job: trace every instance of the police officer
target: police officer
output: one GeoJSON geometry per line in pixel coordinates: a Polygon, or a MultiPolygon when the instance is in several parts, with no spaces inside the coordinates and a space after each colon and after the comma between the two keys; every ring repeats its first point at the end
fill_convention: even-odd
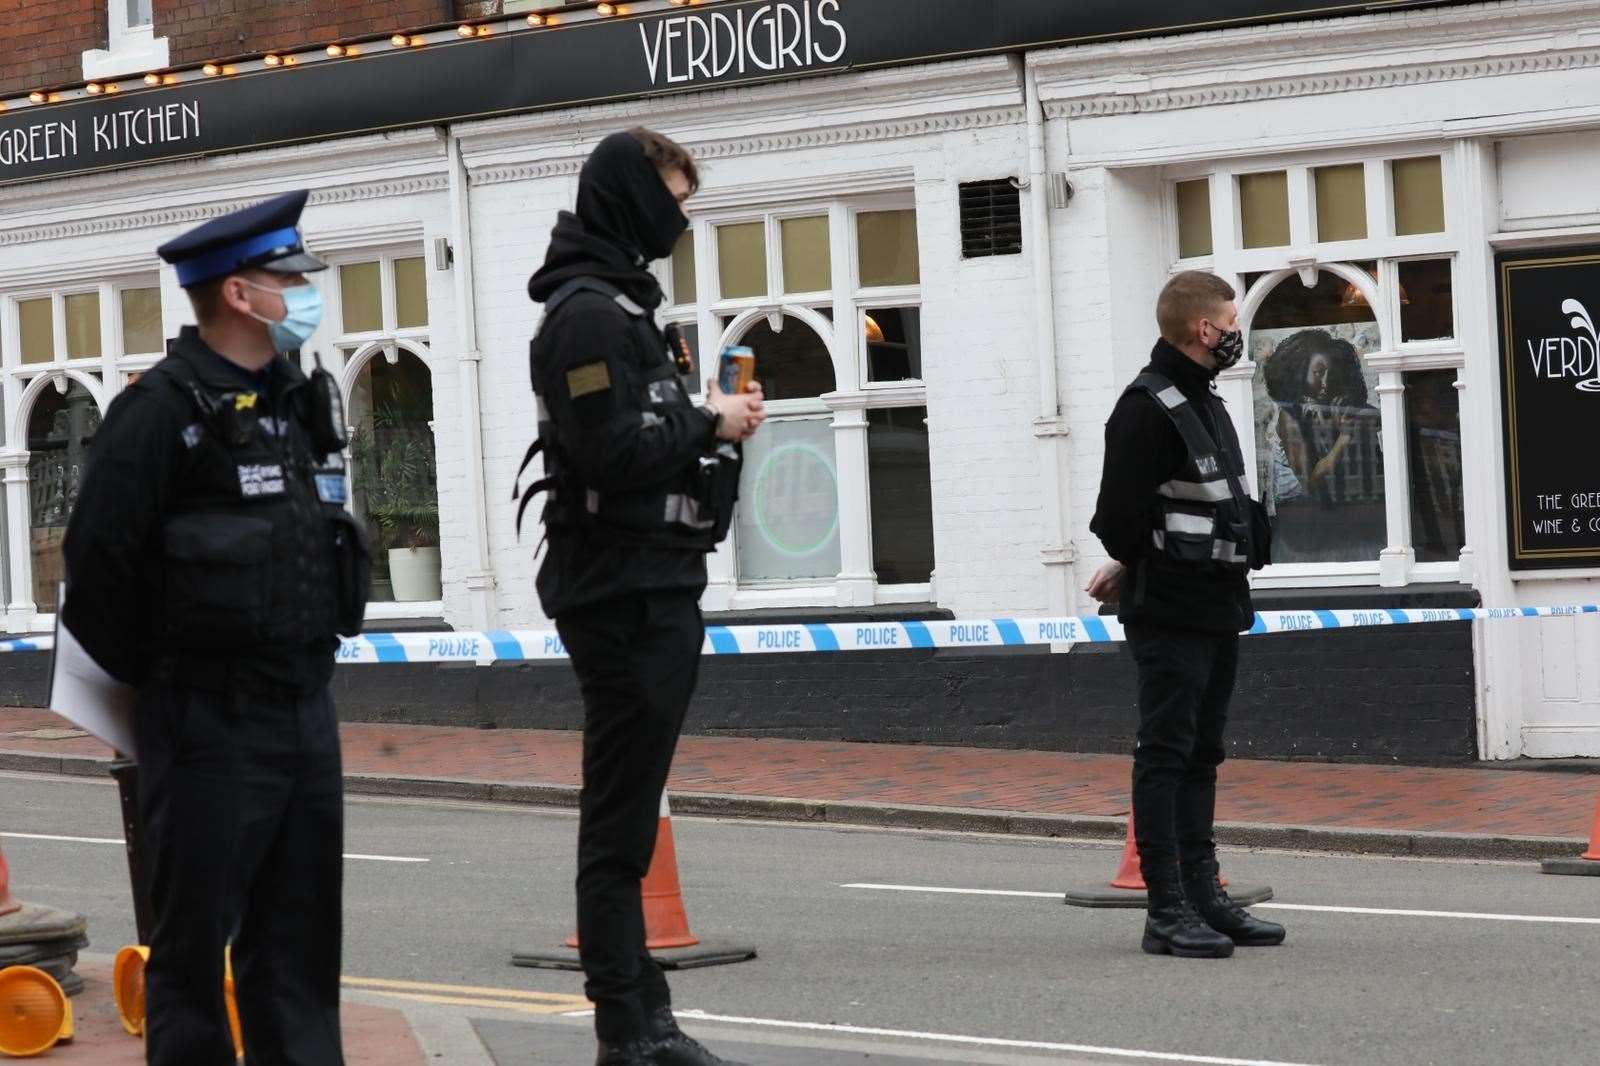
{"type": "Polygon", "coordinates": [[[64,544],[68,588],[62,620],[102,668],[137,690],[138,803],[153,923],[147,981],[147,1057],[152,1066],[221,1066],[236,1061],[223,998],[224,948],[230,941],[243,1037],[250,1066],[338,1066],[342,1061],[339,1014],[342,854],[342,779],[337,724],[329,690],[338,633],[358,633],[365,600],[365,544],[345,509],[344,430],[337,389],[320,368],[309,379],[290,358],[320,322],[321,296],[305,275],[325,265],[304,251],[297,223],[308,194],[302,190],[211,221],[159,248],[190,297],[198,323],[169,343],[167,357],[117,396],[97,436],[64,544]]]}
{"type": "Polygon", "coordinates": [[[554,619],[580,682],[585,708],[577,883],[579,943],[603,1066],[705,1066],[723,1062],[677,1029],[664,976],[646,952],[640,886],[652,860],[662,791],[697,675],[704,630],[698,602],[707,582],[705,556],[726,533],[739,473],[738,443],[748,439],[764,417],[760,388],[734,397],[708,384],[706,403],[696,408],[678,380],[689,367],[680,338],[664,335],[652,318],[663,296],[648,263],[669,256],[688,223],[681,205],[699,184],[689,152],[658,133],[637,129],[607,137],[595,149],[580,174],[576,213],[561,212],[543,265],[530,281],[531,298],[544,304],[544,320],[530,350],[533,383],[540,407],[539,442],[547,477],[531,489],[548,492],[543,514],[549,545],[536,581],[544,612],[554,619]]]}
{"type": "Polygon", "coordinates": [[[1239,634],[1254,623],[1247,572],[1266,564],[1271,533],[1259,504],[1247,496],[1243,455],[1227,409],[1214,388],[1215,377],[1242,357],[1243,343],[1232,287],[1212,274],[1190,271],[1173,276],[1158,298],[1157,317],[1161,335],[1147,365],[1118,401],[1106,426],[1103,478],[1091,528],[1113,559],[1095,574],[1087,591],[1100,601],[1117,604],[1137,664],[1140,720],[1133,772],[1133,816],[1142,872],[1150,896],[1142,949],[1152,954],[1225,958],[1239,945],[1279,945],[1286,935],[1282,926],[1258,920],[1231,900],[1218,881],[1213,828],[1217,766],[1224,760],[1226,712],[1235,681],[1239,634]]]}

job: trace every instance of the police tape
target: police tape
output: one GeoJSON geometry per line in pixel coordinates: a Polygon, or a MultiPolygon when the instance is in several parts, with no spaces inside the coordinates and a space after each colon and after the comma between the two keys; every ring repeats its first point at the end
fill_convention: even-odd
{"type": "MultiPolygon", "coordinates": [[[[1114,618],[1101,616],[1076,617],[804,624],[724,627],[707,626],[703,653],[707,655],[744,655],[923,649],[948,649],[1118,643],[1126,639],[1123,627],[1114,618]]],[[[498,630],[478,632],[371,633],[341,641],[336,661],[357,664],[450,662],[478,664],[559,660],[568,656],[557,632],[541,630],[517,631],[498,630]]],[[[1576,605],[1551,607],[1318,610],[1258,613],[1246,636],[1403,625],[1600,615],[1600,605],[1576,605]]],[[[52,636],[0,641],[0,653],[51,650],[52,636]]]]}

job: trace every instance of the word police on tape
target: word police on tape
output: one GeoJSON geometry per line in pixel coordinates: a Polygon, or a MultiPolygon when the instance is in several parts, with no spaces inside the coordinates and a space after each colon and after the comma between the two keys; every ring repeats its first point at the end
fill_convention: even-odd
{"type": "MultiPolygon", "coordinates": [[[[1073,644],[1123,642],[1123,627],[1111,617],[1082,617],[777,625],[773,626],[707,627],[704,650],[707,655],[738,655],[1073,644]]],[[[426,633],[373,633],[343,640],[336,656],[341,663],[461,662],[479,664],[565,659],[566,651],[554,631],[501,631],[426,633]]],[[[1557,607],[1331,610],[1259,613],[1247,635],[1454,622],[1487,621],[1600,614],[1600,605],[1574,605],[1557,607]]],[[[51,649],[53,637],[0,641],[0,653],[51,649]]]]}

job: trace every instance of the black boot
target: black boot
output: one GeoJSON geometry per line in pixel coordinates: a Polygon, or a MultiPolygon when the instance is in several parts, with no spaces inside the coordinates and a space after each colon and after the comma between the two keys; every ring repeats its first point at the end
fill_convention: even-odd
{"type": "Polygon", "coordinates": [[[1211,929],[1228,937],[1233,943],[1243,946],[1271,946],[1283,943],[1287,932],[1282,925],[1257,919],[1228,895],[1220,883],[1215,863],[1205,863],[1192,870],[1184,869],[1183,890],[1200,916],[1211,929]]]}
{"type": "Polygon", "coordinates": [[[599,1044],[595,1066],[658,1066],[664,1061],[655,1056],[656,1042],[652,1039],[642,1038],[620,1043],[609,1043],[603,1040],[599,1044]]]}
{"type": "Polygon", "coordinates": [[[1148,913],[1141,948],[1147,953],[1199,958],[1224,958],[1233,955],[1234,941],[1210,928],[1185,896],[1178,880],[1152,880],[1146,876],[1148,888],[1148,913]]]}
{"type": "Polygon", "coordinates": [[[655,1042],[653,1062],[662,1066],[744,1066],[744,1064],[720,1058],[679,1029],[670,1007],[663,1006],[654,1010],[649,1017],[650,1035],[655,1042]]]}

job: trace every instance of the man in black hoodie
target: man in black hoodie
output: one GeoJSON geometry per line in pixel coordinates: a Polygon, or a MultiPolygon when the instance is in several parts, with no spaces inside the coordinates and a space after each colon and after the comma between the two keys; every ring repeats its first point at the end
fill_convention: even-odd
{"type": "Polygon", "coordinates": [[[1153,954],[1225,958],[1238,945],[1278,945],[1286,936],[1282,926],[1257,920],[1231,900],[1218,882],[1213,831],[1217,768],[1226,756],[1223,734],[1237,667],[1239,633],[1254,623],[1247,571],[1265,564],[1271,547],[1266,523],[1244,486],[1244,459],[1229,415],[1213,384],[1218,372],[1237,363],[1244,349],[1232,287],[1212,274],[1190,271],[1173,276],[1159,297],[1156,314],[1161,333],[1148,365],[1118,401],[1106,426],[1103,477],[1091,528],[1113,559],[1095,574],[1087,591],[1100,602],[1116,604],[1138,667],[1140,722],[1132,776],[1135,835],[1150,902],[1142,949],[1153,954]]]}
{"type": "Polygon", "coordinates": [[[646,951],[640,888],[655,847],[660,803],[678,736],[695,684],[704,631],[698,600],[707,583],[705,556],[726,531],[733,493],[707,492],[707,485],[737,483],[740,441],[748,440],[765,417],[759,385],[743,396],[725,395],[709,382],[706,402],[697,407],[684,390],[666,337],[652,319],[663,295],[647,264],[668,256],[688,225],[681,205],[698,187],[697,169],[687,151],[659,134],[639,128],[604,138],[581,171],[576,212],[560,214],[544,264],[530,282],[530,296],[545,305],[545,317],[531,348],[532,379],[540,407],[540,446],[545,451],[547,551],[536,581],[543,609],[555,622],[583,690],[585,713],[577,886],[580,954],[595,1011],[599,1066],[712,1066],[722,1061],[677,1029],[664,976],[646,951]]]}

